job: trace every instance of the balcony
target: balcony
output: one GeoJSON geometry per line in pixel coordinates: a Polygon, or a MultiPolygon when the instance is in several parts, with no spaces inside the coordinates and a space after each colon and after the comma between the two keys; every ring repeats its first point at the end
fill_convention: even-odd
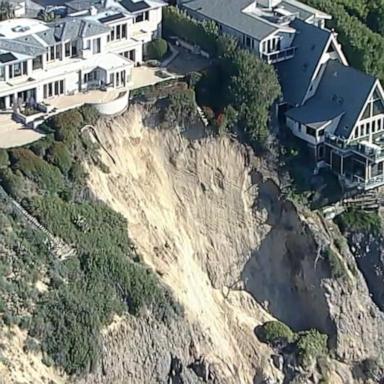
{"type": "Polygon", "coordinates": [[[368,191],[368,190],[383,186],[384,184],[384,177],[383,175],[379,175],[366,180],[360,177],[354,175],[354,179],[357,183],[357,188],[361,190],[368,191]]]}
{"type": "Polygon", "coordinates": [[[263,53],[261,54],[261,58],[269,64],[272,64],[280,62],[291,58],[295,55],[296,47],[290,47],[282,50],[269,53],[263,53]]]}

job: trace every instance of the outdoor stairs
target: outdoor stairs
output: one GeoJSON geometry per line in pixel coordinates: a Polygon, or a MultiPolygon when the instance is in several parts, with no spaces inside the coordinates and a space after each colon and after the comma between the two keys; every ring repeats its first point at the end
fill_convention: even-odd
{"type": "Polygon", "coordinates": [[[371,190],[366,192],[357,194],[343,198],[342,200],[330,206],[324,207],[322,210],[324,217],[328,219],[332,219],[346,210],[350,208],[357,208],[366,211],[371,211],[378,210],[382,206],[384,206],[384,196],[375,190],[371,190]]]}
{"type": "Polygon", "coordinates": [[[50,244],[50,250],[55,256],[61,260],[63,260],[73,256],[76,254],[76,250],[61,239],[55,236],[46,228],[34,217],[28,212],[15,200],[0,186],[0,195],[14,207],[15,211],[25,218],[30,224],[40,231],[45,234],[50,244]]]}

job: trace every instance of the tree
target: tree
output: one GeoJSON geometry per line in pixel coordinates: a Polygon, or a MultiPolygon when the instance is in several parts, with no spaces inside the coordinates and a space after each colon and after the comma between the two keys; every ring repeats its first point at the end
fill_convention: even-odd
{"type": "Polygon", "coordinates": [[[2,1],[0,4],[0,21],[2,21],[14,18],[15,16],[15,11],[13,6],[7,1],[2,1]]]}
{"type": "Polygon", "coordinates": [[[168,48],[167,42],[163,39],[159,38],[151,41],[148,45],[147,50],[149,59],[161,60],[167,52],[168,48]]]}
{"type": "Polygon", "coordinates": [[[268,135],[268,128],[269,112],[271,107],[274,102],[281,94],[281,90],[275,73],[273,67],[265,63],[258,59],[252,54],[245,50],[239,49],[233,52],[232,62],[234,73],[231,77],[228,87],[232,105],[238,112],[239,121],[244,130],[249,136],[251,140],[260,145],[263,145],[268,135]]]}

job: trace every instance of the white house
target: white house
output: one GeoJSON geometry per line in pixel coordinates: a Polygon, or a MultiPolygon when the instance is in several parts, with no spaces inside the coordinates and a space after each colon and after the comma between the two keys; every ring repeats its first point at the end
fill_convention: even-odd
{"type": "Polygon", "coordinates": [[[325,20],[332,18],[329,15],[295,0],[178,0],[179,7],[198,20],[212,20],[217,23],[221,32],[236,37],[244,46],[253,51],[261,58],[269,63],[275,63],[286,60],[294,56],[296,48],[294,41],[296,30],[290,23],[297,18],[323,29],[325,20]]]}
{"type": "Polygon", "coordinates": [[[67,17],[58,19],[50,24],[35,19],[17,18],[0,22],[0,110],[20,109],[25,103],[33,105],[44,103],[63,95],[72,95],[80,92],[97,89],[108,91],[128,91],[131,84],[131,71],[133,66],[143,60],[143,52],[146,44],[161,33],[161,8],[166,4],[159,0],[136,1],[130,0],[114,1],[108,0],[99,8],[93,6],[73,13],[67,17]]]}

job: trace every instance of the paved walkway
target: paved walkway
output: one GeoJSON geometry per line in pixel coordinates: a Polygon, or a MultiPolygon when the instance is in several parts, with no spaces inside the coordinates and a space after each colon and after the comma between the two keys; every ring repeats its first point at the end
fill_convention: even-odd
{"type": "Polygon", "coordinates": [[[181,77],[181,76],[174,74],[168,72],[167,70],[156,67],[141,66],[139,67],[133,67],[132,72],[133,85],[132,89],[136,89],[156,84],[174,78],[181,77]],[[167,77],[159,75],[161,73],[167,76],[167,77]]]}
{"type": "Polygon", "coordinates": [[[21,123],[18,123],[12,120],[11,114],[0,114],[0,148],[8,148],[26,145],[27,144],[38,140],[44,136],[44,135],[32,129],[25,128],[21,123]]]}

